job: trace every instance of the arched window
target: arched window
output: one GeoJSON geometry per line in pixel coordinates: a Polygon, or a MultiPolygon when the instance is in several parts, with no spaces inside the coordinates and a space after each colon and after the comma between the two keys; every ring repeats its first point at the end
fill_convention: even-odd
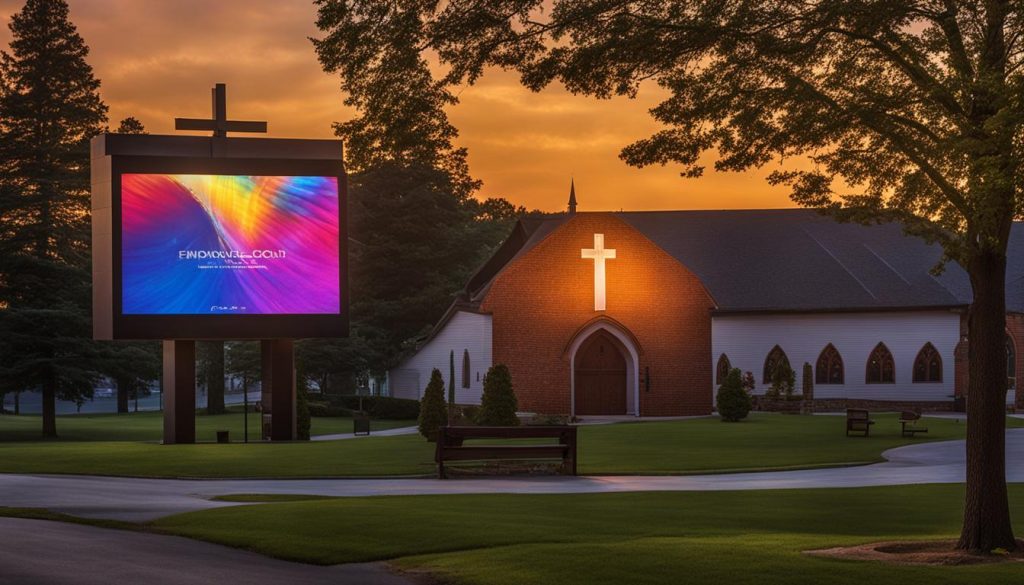
{"type": "Polygon", "coordinates": [[[913,370],[913,383],[936,382],[942,382],[942,362],[940,354],[932,344],[928,341],[918,353],[915,359],[913,370]]]}
{"type": "Polygon", "coordinates": [[[895,383],[895,378],[894,374],[895,370],[894,361],[891,353],[885,345],[886,344],[880,342],[873,350],[870,355],[867,363],[865,383],[895,383]]]}
{"type": "Polygon", "coordinates": [[[844,384],[844,370],[842,358],[836,348],[830,342],[822,351],[819,356],[817,361],[815,373],[815,384],[844,384]]]}
{"type": "Polygon", "coordinates": [[[1016,357],[1015,344],[1012,337],[1007,332],[1006,339],[1007,371],[1007,377],[1008,389],[1015,389],[1016,367],[1016,357]]]}
{"type": "Polygon", "coordinates": [[[462,363],[462,388],[470,388],[471,384],[470,357],[467,349],[464,351],[462,363]]]}
{"type": "Polygon", "coordinates": [[[720,385],[724,383],[731,368],[730,361],[724,353],[719,356],[716,368],[716,384],[720,385]]]}
{"type": "Polygon", "coordinates": [[[764,364],[763,379],[763,384],[770,384],[772,381],[772,375],[779,366],[783,364],[789,366],[788,358],[780,346],[776,345],[772,349],[767,356],[764,364]]]}

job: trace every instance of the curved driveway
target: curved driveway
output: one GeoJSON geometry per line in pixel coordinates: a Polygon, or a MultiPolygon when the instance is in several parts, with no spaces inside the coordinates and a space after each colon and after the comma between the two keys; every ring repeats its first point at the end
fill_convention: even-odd
{"type": "MultiPolygon", "coordinates": [[[[145,521],[171,514],[238,504],[210,501],[213,496],[233,494],[300,494],[334,496],[365,496],[487,493],[590,493],[636,491],[697,491],[853,487],[963,482],[965,473],[963,440],[925,443],[885,451],[886,462],[864,466],[813,470],[680,476],[640,476],[516,477],[441,480],[425,479],[219,480],[186,480],[123,478],[115,477],[0,474],[0,505],[45,508],[82,517],[145,521]]],[[[1012,482],[1024,482],[1024,429],[1012,429],[1007,432],[1007,479],[1012,482]]]]}

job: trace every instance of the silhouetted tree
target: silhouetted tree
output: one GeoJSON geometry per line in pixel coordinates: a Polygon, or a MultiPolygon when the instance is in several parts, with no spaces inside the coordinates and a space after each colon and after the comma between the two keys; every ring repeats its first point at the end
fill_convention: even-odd
{"type": "Polygon", "coordinates": [[[324,41],[341,48],[330,63],[356,91],[350,101],[365,115],[350,126],[354,136],[375,124],[376,106],[421,105],[412,112],[418,124],[452,136],[442,109],[456,101],[451,88],[476,81],[489,66],[516,70],[527,87],[538,90],[557,80],[574,93],[600,97],[635,96],[645,80],[661,85],[669,97],[650,111],[666,128],[625,148],[620,156],[631,165],[679,164],[684,178],[701,176],[706,153],[714,152],[716,170],[742,171],[780,160],[810,159],[812,165],[787,164],[770,174],[770,183],[790,186],[792,200],[843,219],[864,222],[901,221],[908,233],[942,244],[946,259],[958,262],[969,273],[974,296],[968,312],[969,358],[966,499],[959,548],[981,551],[1018,548],[1011,527],[1005,478],[1006,258],[1012,220],[1022,216],[1021,145],[1024,97],[1024,4],[995,0],[968,2],[925,0],[787,2],[778,0],[644,2],[621,0],[471,0],[448,2],[377,2],[370,0],[319,0],[319,27],[330,32],[324,41]],[[442,60],[442,77],[435,79],[424,55],[429,52],[442,60]]]}
{"type": "Polygon", "coordinates": [[[55,400],[59,398],[78,401],[91,396],[96,373],[96,348],[91,341],[89,243],[90,238],[89,139],[105,128],[107,108],[98,95],[99,83],[86,60],[88,48],[70,20],[67,3],[62,0],[28,0],[9,23],[12,36],[9,52],[0,53],[0,297],[5,307],[0,313],[0,379],[7,390],[38,389],[42,392],[42,431],[45,436],[56,436],[55,400]]]}
{"type": "Polygon", "coordinates": [[[115,132],[119,134],[147,134],[144,126],[141,121],[133,117],[128,117],[121,120],[119,126],[115,132]]]}
{"type": "Polygon", "coordinates": [[[226,412],[224,395],[225,387],[225,343],[221,341],[199,341],[197,345],[197,376],[203,383],[206,389],[207,405],[207,414],[222,414],[226,412]]]}

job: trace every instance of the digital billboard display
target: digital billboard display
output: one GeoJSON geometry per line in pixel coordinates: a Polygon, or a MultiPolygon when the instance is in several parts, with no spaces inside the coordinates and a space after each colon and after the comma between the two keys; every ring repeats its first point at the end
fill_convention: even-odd
{"type": "Polygon", "coordinates": [[[337,315],[341,309],[339,181],[338,176],[280,176],[233,174],[124,173],[120,177],[121,265],[121,314],[129,315],[337,315]]]}
{"type": "Polygon", "coordinates": [[[223,143],[231,149],[219,156],[192,156],[210,148],[210,142],[188,137],[109,135],[95,143],[92,186],[94,338],[98,339],[281,339],[345,337],[348,333],[347,250],[347,187],[340,146],[334,141],[271,139],[237,139],[223,143]],[[133,154],[142,151],[169,152],[165,155],[133,154]]]}

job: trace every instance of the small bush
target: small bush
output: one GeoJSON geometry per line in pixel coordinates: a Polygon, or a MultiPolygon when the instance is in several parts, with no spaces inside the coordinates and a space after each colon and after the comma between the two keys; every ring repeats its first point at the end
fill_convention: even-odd
{"type": "Polygon", "coordinates": [[[752,394],[756,386],[756,381],[753,372],[748,371],[743,374],[742,379],[742,387],[748,394],[752,394]]]}
{"type": "Polygon", "coordinates": [[[772,374],[770,390],[766,393],[772,397],[784,397],[789,400],[793,395],[795,387],[795,373],[787,361],[781,361],[772,374]]]}
{"type": "Polygon", "coordinates": [[[534,426],[552,426],[567,425],[570,421],[570,417],[567,415],[541,414],[536,414],[527,421],[525,425],[534,426]]]}
{"type": "Polygon", "coordinates": [[[517,426],[520,422],[516,414],[517,408],[517,400],[513,390],[511,375],[506,365],[498,364],[491,367],[484,378],[483,391],[478,422],[484,426],[517,426]]]}
{"type": "Polygon", "coordinates": [[[743,380],[739,369],[733,368],[729,372],[724,382],[719,388],[716,399],[717,410],[723,421],[730,422],[737,422],[745,418],[751,409],[751,398],[743,386],[743,380]]]}
{"type": "Polygon", "coordinates": [[[437,440],[438,429],[447,424],[447,409],[444,384],[440,371],[435,368],[431,374],[431,378],[424,392],[421,402],[419,417],[419,433],[432,442],[437,440]]]}
{"type": "Polygon", "coordinates": [[[476,405],[465,405],[461,407],[461,412],[462,418],[468,421],[475,423],[478,421],[480,412],[480,407],[476,405]]]}

